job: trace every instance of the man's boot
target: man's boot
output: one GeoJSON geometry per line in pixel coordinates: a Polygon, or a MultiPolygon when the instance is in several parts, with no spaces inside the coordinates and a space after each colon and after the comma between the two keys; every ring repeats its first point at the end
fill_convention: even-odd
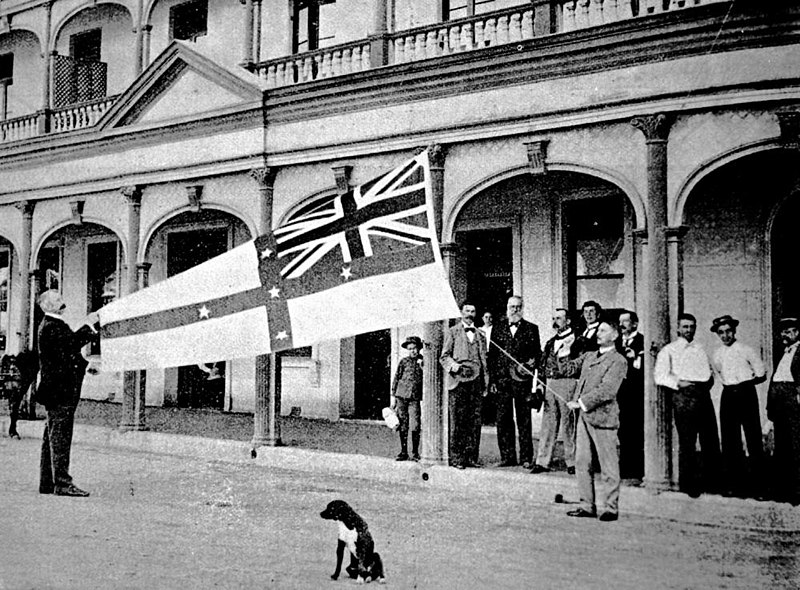
{"type": "Polygon", "coordinates": [[[407,431],[400,431],[399,435],[401,444],[401,452],[397,456],[395,461],[405,461],[409,459],[407,448],[407,431]]]}
{"type": "Polygon", "coordinates": [[[412,435],[412,460],[416,461],[420,460],[419,448],[420,438],[420,432],[412,432],[411,437],[412,435]]]}

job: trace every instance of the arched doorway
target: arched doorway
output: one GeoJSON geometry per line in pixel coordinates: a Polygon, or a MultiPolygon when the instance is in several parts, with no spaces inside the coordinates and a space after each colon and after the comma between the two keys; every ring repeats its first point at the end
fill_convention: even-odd
{"type": "MultiPolygon", "coordinates": [[[[181,213],[169,219],[154,232],[145,252],[145,259],[153,263],[150,273],[150,284],[180,273],[219,255],[251,238],[249,230],[243,221],[232,214],[212,209],[204,209],[198,212],[193,211],[181,213]]],[[[165,370],[164,404],[190,408],[204,408],[222,410],[230,408],[229,366],[226,361],[179,367],[165,370]]]]}
{"type": "MultiPolygon", "coordinates": [[[[460,210],[454,224],[454,241],[463,247],[464,259],[462,293],[478,307],[478,319],[486,311],[492,312],[496,321],[505,314],[506,300],[510,294],[521,294],[525,300],[525,317],[539,325],[543,343],[551,334],[551,318],[554,307],[568,307],[577,322],[577,311],[583,302],[590,299],[598,301],[605,309],[635,308],[635,282],[637,262],[631,231],[636,225],[633,208],[624,192],[614,184],[587,174],[553,170],[543,177],[522,173],[496,182],[473,196],[460,210]]],[[[484,403],[484,422],[494,422],[493,400],[490,395],[484,403]]]]}

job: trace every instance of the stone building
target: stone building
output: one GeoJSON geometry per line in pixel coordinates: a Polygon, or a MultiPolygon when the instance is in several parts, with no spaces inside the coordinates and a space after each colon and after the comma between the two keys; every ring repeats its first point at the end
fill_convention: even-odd
{"type": "MultiPolygon", "coordinates": [[[[635,308],[653,351],[671,338],[676,315],[684,308],[699,317],[701,342],[717,345],[705,327],[713,317],[728,312],[741,320],[740,334],[769,361],[775,358],[774,319],[796,309],[798,294],[791,272],[791,221],[798,214],[798,105],[800,3],[715,0],[252,0],[3,0],[0,6],[0,349],[12,352],[35,343],[35,294],[45,288],[61,289],[74,322],[106,301],[191,267],[401,162],[421,146],[435,145],[434,169],[443,248],[455,292],[499,313],[511,291],[526,298],[526,315],[547,333],[553,307],[576,309],[589,298],[610,309],[635,308]]],[[[437,355],[442,326],[407,326],[318,345],[274,358],[226,360],[222,394],[208,395],[198,366],[135,374],[87,374],[84,397],[122,402],[123,425],[142,428],[135,408],[143,402],[255,412],[256,440],[269,441],[275,409],[315,417],[374,417],[388,400],[388,383],[405,335],[425,333],[429,355],[437,355]]],[[[647,378],[647,482],[668,487],[675,477],[671,459],[669,408],[647,378]]],[[[440,374],[427,363],[426,454],[437,461],[445,456],[440,374]]]]}

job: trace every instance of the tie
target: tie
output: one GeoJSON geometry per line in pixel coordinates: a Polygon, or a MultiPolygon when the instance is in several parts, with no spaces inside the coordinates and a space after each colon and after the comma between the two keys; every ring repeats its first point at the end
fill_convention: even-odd
{"type": "Polygon", "coordinates": [[[519,324],[519,322],[512,322],[508,324],[510,325],[508,326],[517,328],[519,324]]]}
{"type": "Polygon", "coordinates": [[[471,333],[475,333],[475,330],[477,330],[473,327],[466,327],[464,328],[465,332],[471,333]]]}

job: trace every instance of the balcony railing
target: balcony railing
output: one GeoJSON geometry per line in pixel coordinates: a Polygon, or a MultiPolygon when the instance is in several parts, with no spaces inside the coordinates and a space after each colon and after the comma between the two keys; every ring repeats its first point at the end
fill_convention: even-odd
{"type": "Polygon", "coordinates": [[[50,122],[50,132],[57,133],[81,129],[95,125],[105,112],[116,99],[119,95],[115,95],[60,108],[52,111],[50,122]]]}
{"type": "Polygon", "coordinates": [[[32,114],[1,121],[0,122],[0,142],[8,142],[24,140],[38,135],[39,129],[39,120],[41,113],[32,114]]]}
{"type": "Polygon", "coordinates": [[[377,67],[418,61],[530,39],[539,34],[566,32],[659,13],[688,9],[693,7],[733,0],[551,0],[540,0],[481,15],[391,33],[387,36],[388,47],[382,62],[376,59],[377,54],[365,40],[262,62],[255,65],[255,70],[267,83],[270,88],[285,86],[366,70],[377,67]],[[552,5],[555,15],[554,22],[540,23],[536,22],[537,8],[545,8],[541,13],[549,12],[552,5]]]}

